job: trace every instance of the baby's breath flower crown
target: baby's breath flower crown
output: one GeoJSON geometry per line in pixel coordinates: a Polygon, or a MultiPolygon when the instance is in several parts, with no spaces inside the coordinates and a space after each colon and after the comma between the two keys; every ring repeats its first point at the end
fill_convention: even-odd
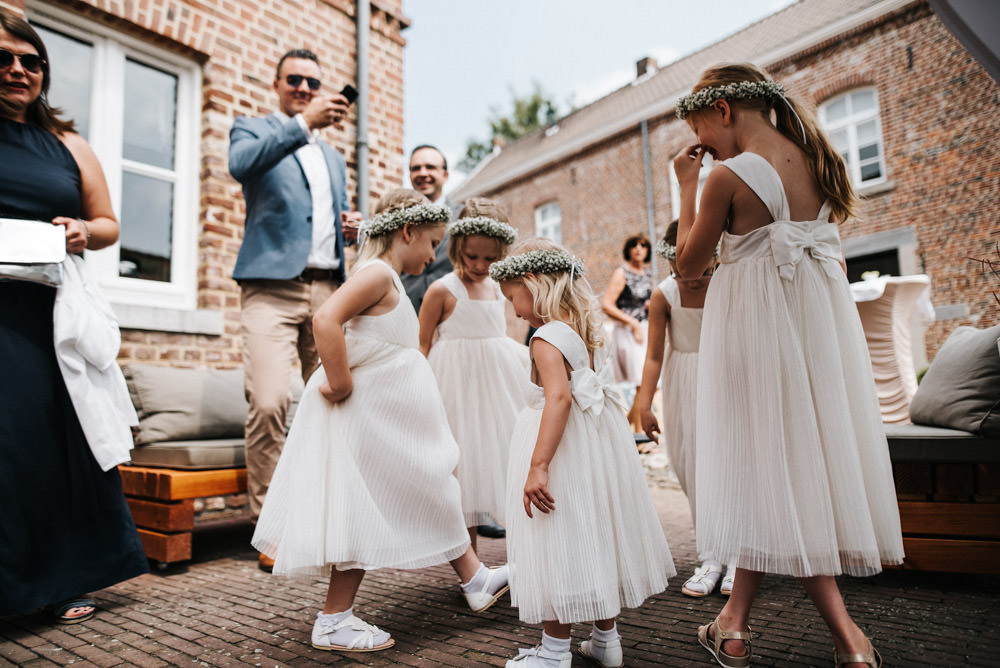
{"type": "Polygon", "coordinates": [[[420,204],[378,214],[361,226],[361,230],[366,236],[373,237],[388,234],[403,227],[405,224],[418,225],[436,223],[447,223],[450,218],[450,210],[445,206],[431,204],[420,204]]]}
{"type": "Polygon", "coordinates": [[[668,243],[666,240],[660,239],[655,246],[654,251],[657,255],[666,259],[671,262],[676,262],[676,246],[668,243]]]}
{"type": "Polygon", "coordinates": [[[561,250],[553,249],[539,249],[512,256],[492,264],[489,270],[490,277],[498,283],[516,278],[529,273],[548,273],[571,272],[578,276],[583,276],[584,268],[582,261],[561,250]]]}
{"type": "MultiPolygon", "coordinates": [[[[661,239],[656,245],[654,249],[655,253],[671,262],[676,262],[676,257],[677,249],[676,245],[669,244],[666,240],[661,239]]],[[[720,254],[721,243],[715,247],[713,257],[718,258],[720,254]]]]}
{"type": "Polygon", "coordinates": [[[719,86],[706,87],[696,92],[680,98],[676,103],[676,114],[679,119],[684,119],[691,113],[710,106],[717,100],[721,99],[732,100],[742,100],[758,98],[765,98],[770,104],[783,95],[785,89],[781,84],[770,80],[765,81],[741,81],[719,86]]]}
{"type": "Polygon", "coordinates": [[[517,232],[511,225],[485,216],[476,216],[458,219],[448,227],[450,236],[471,235],[482,235],[497,239],[507,245],[513,244],[517,237],[517,232]]]}

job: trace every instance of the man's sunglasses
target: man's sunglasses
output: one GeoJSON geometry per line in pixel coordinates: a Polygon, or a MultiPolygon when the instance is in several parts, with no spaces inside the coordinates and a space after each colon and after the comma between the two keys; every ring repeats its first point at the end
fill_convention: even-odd
{"type": "Polygon", "coordinates": [[[27,53],[25,54],[16,54],[6,49],[0,49],[0,68],[6,68],[13,65],[15,57],[19,60],[22,67],[29,72],[37,74],[42,71],[44,60],[40,55],[27,53]]]}
{"type": "Polygon", "coordinates": [[[319,90],[321,83],[319,79],[296,74],[290,74],[286,76],[286,83],[293,88],[298,88],[305,79],[309,88],[314,91],[319,90]]]}

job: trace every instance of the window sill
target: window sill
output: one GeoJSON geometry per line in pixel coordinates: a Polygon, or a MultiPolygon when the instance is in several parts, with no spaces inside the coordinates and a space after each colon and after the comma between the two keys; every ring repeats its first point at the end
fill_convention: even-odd
{"type": "Polygon", "coordinates": [[[115,303],[112,307],[118,319],[120,328],[124,330],[138,330],[218,336],[222,335],[224,331],[222,312],[208,309],[184,310],[115,303]]]}
{"type": "Polygon", "coordinates": [[[894,181],[888,180],[883,182],[860,187],[857,191],[858,197],[867,198],[893,191],[896,187],[894,181]]]}

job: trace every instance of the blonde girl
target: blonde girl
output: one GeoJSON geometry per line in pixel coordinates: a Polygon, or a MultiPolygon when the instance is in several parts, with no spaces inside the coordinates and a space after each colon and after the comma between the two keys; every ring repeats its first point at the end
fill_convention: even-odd
{"type": "Polygon", "coordinates": [[[518,414],[525,405],[528,364],[528,348],[506,336],[505,301],[496,282],[489,278],[489,267],[504,256],[517,235],[500,206],[486,198],[473,198],[466,202],[457,219],[448,229],[448,255],[455,270],[431,284],[424,297],[420,312],[420,345],[436,376],[452,431],[461,451],[456,475],[462,488],[462,507],[472,546],[476,548],[477,526],[504,520],[505,484],[511,433],[518,414]]]}
{"type": "Polygon", "coordinates": [[[869,575],[879,572],[883,563],[901,564],[903,551],[891,470],[866,344],[844,270],[837,225],[852,215],[856,201],[842,160],[803,107],[784,94],[784,88],[753,65],[720,65],[706,71],[692,93],[677,102],[677,115],[687,120],[700,142],[681,151],[673,162],[682,193],[676,268],[683,278],[699,277],[712,262],[713,251],[721,239],[720,263],[706,295],[700,353],[697,405],[697,505],[699,516],[712,519],[698,525],[698,547],[737,567],[732,595],[714,622],[699,629],[699,640],[722,666],[748,666],[751,660],[749,613],[764,572],[796,576],[831,629],[836,666],[880,666],[881,658],[848,613],[834,578],[838,574],[869,575]],[[722,161],[708,175],[697,215],[694,210],[699,171],[706,152],[722,161]]]}
{"type": "Polygon", "coordinates": [[[623,665],[622,644],[614,622],[622,607],[637,607],[648,597],[664,590],[675,568],[647,490],[645,476],[603,344],[599,305],[582,277],[583,265],[556,244],[536,238],[515,246],[510,257],[491,266],[491,273],[518,316],[537,329],[530,342],[532,384],[526,409],[520,414],[513,435],[508,481],[508,553],[513,601],[523,622],[545,624],[540,645],[507,662],[508,668],[570,668],[570,624],[593,620],[591,636],[578,651],[605,668],[623,665]]]}
{"type": "Polygon", "coordinates": [[[462,589],[469,604],[476,612],[490,607],[507,588],[506,567],[486,569],[471,548],[461,513],[459,485],[452,474],[459,452],[450,431],[433,375],[418,347],[418,320],[398,278],[401,271],[417,274],[434,258],[434,249],[444,235],[449,212],[412,190],[395,190],[384,196],[376,216],[362,227],[364,240],[353,275],[317,311],[313,324],[322,365],[308,381],[253,536],[253,546],[275,559],[274,574],[311,577],[329,574],[327,597],[312,630],[312,645],[318,649],[358,652],[386,649],[395,643],[389,634],[353,615],[353,601],[366,571],[377,568],[419,568],[449,561],[463,582],[462,589]]]}
{"type": "MultiPolygon", "coordinates": [[[[675,272],[677,220],[669,225],[664,239],[657,244],[656,252],[669,262],[673,274],[662,281],[653,292],[649,308],[649,338],[641,385],[637,394],[636,405],[643,430],[654,442],[658,437],[663,441],[672,467],[689,502],[692,519],[697,527],[695,472],[695,401],[703,304],[715,263],[707,268],[702,276],[692,279],[678,278],[675,272]],[[663,432],[652,408],[652,401],[658,382],[661,390],[662,414],[666,426],[663,432]]],[[[721,564],[712,552],[699,553],[700,564],[680,589],[683,594],[697,598],[709,596],[719,584],[721,595],[731,595],[734,569],[728,568],[723,578],[721,564]]]]}

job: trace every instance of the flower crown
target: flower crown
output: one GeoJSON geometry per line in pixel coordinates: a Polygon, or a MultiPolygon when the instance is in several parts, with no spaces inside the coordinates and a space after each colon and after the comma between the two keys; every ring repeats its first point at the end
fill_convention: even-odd
{"type": "MultiPolygon", "coordinates": [[[[655,253],[671,262],[676,262],[676,255],[677,249],[676,245],[669,244],[666,240],[662,239],[656,243],[654,250],[655,253]]],[[[715,247],[713,255],[714,258],[719,258],[721,243],[715,247]]]]}
{"type": "Polygon", "coordinates": [[[771,102],[783,95],[785,89],[781,84],[771,80],[763,81],[741,81],[719,86],[710,86],[688,95],[679,98],[675,105],[676,116],[680,119],[684,119],[691,113],[710,106],[719,99],[740,100],[759,98],[765,98],[771,102]]]}
{"type": "Polygon", "coordinates": [[[516,278],[529,273],[550,273],[569,272],[578,276],[582,276],[585,269],[581,260],[560,249],[538,249],[515,255],[494,263],[490,267],[489,272],[491,279],[498,283],[516,278]]]}
{"type": "Polygon", "coordinates": [[[479,234],[497,239],[507,245],[513,244],[517,237],[517,232],[511,225],[485,216],[473,216],[459,219],[449,226],[449,235],[454,236],[479,234]]]}
{"type": "Polygon", "coordinates": [[[450,219],[450,211],[448,207],[426,203],[380,213],[367,222],[362,224],[361,230],[366,236],[373,237],[388,234],[403,227],[405,224],[418,225],[436,223],[447,223],[450,219]]]}

